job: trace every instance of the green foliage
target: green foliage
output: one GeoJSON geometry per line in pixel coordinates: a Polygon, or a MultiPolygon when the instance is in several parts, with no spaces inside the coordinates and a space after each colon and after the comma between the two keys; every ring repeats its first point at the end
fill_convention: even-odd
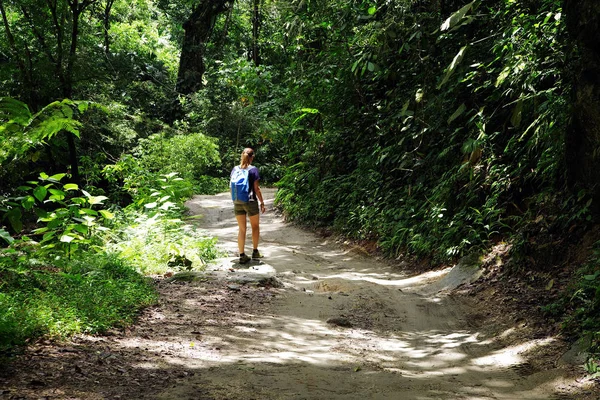
{"type": "Polygon", "coordinates": [[[31,254],[26,255],[21,252],[11,253],[4,251],[0,255],[0,352],[40,336],[63,337],[77,333],[93,333],[102,332],[112,326],[122,326],[130,323],[138,310],[142,307],[153,304],[157,299],[155,291],[142,276],[122,260],[107,254],[84,254],[68,261],[56,258],[52,264],[31,254]]]}
{"type": "MultiPolygon", "coordinates": [[[[212,193],[227,189],[216,140],[202,134],[213,108],[179,107],[178,94],[173,89],[177,75],[179,46],[185,14],[192,4],[162,5],[169,13],[146,1],[114,1],[81,8],[76,43],[69,33],[73,15],[66,2],[4,2],[8,24],[0,30],[0,53],[4,61],[0,70],[0,93],[13,96],[0,98],[0,206],[2,254],[0,272],[0,349],[43,335],[63,336],[78,332],[94,332],[129,322],[136,309],[150,303],[150,290],[138,271],[159,272],[168,269],[199,269],[219,254],[214,240],[182,223],[182,202],[195,193],[212,193]],[[79,154],[81,181],[78,186],[62,178],[69,155],[79,154]],[[66,96],[90,101],[59,100],[66,96]],[[118,277],[112,271],[125,271],[118,277]],[[123,211],[118,207],[132,204],[123,211]]],[[[247,82],[246,96],[260,84],[270,81],[248,69],[247,82]]],[[[245,117],[255,119],[250,110],[245,117]]]]}
{"type": "Polygon", "coordinates": [[[39,251],[45,253],[61,252],[70,257],[81,245],[90,246],[98,232],[106,229],[101,222],[113,218],[113,214],[107,210],[94,208],[106,200],[107,196],[93,196],[85,190],[80,190],[77,184],[59,184],[66,174],[58,174],[50,176],[42,172],[37,181],[28,181],[27,184],[18,188],[24,195],[13,198],[4,199],[0,208],[0,215],[9,222],[14,232],[20,234],[23,229],[23,221],[27,215],[37,216],[37,222],[40,226],[31,232],[32,236],[42,236],[38,243],[25,236],[24,240],[40,246],[39,251]],[[73,196],[80,191],[84,196],[73,196]]]}
{"type": "MultiPolygon", "coordinates": [[[[93,207],[107,200],[107,196],[94,196],[82,190],[82,197],[68,197],[68,193],[79,191],[76,184],[66,184],[57,189],[64,174],[52,176],[41,174],[38,181],[31,181],[28,186],[21,189],[30,194],[7,201],[12,210],[31,212],[34,208],[43,226],[33,230],[32,235],[44,235],[39,244],[25,236],[15,241],[4,229],[0,233],[10,246],[0,252],[0,352],[39,336],[62,337],[81,332],[100,332],[110,327],[129,323],[137,310],[155,301],[155,293],[139,273],[162,273],[167,270],[202,269],[206,263],[221,255],[215,240],[182,221],[180,204],[183,198],[175,173],[159,176],[156,193],[151,193],[151,188],[135,186],[145,193],[150,193],[148,198],[141,198],[152,202],[135,203],[132,207],[115,213],[93,207]],[[110,222],[110,229],[98,225],[100,217],[110,222]],[[39,207],[44,204],[53,208],[47,211],[39,207]],[[147,212],[135,211],[136,207],[147,212]]],[[[20,217],[12,222],[15,229],[23,229],[20,217]]]]}
{"type": "MultiPolygon", "coordinates": [[[[588,337],[592,340],[590,351],[597,356],[600,352],[600,321],[598,317],[600,310],[600,242],[596,242],[592,256],[577,272],[573,277],[567,289],[558,300],[542,307],[542,311],[548,316],[562,321],[562,330],[568,335],[575,338],[588,337]]],[[[596,373],[593,359],[591,359],[587,367],[590,374],[596,373]]]]}
{"type": "Polygon", "coordinates": [[[108,165],[104,168],[103,173],[108,180],[116,189],[112,191],[113,201],[116,201],[124,195],[128,195],[132,200],[131,207],[138,209],[145,209],[152,210],[156,209],[167,211],[181,203],[192,195],[192,183],[177,176],[177,173],[171,173],[162,175],[149,171],[141,166],[137,159],[130,155],[124,155],[116,164],[108,165]]]}
{"type": "Polygon", "coordinates": [[[166,138],[165,134],[154,134],[145,139],[140,139],[134,153],[140,164],[140,168],[154,173],[165,174],[176,170],[180,177],[191,182],[197,182],[220,166],[220,159],[216,140],[199,133],[185,135],[181,134],[166,138]]]}
{"type": "MultiPolygon", "coordinates": [[[[25,244],[16,231],[41,235],[41,247],[76,257],[93,246],[106,245],[138,269],[157,273],[167,268],[198,268],[217,254],[213,241],[182,226],[182,203],[194,193],[212,193],[226,189],[226,178],[244,146],[255,148],[263,182],[278,182],[277,201],[289,219],[312,225],[326,225],[354,238],[377,241],[389,255],[416,254],[441,262],[488,247],[499,240],[511,241],[514,261],[526,263],[539,235],[552,235],[589,224],[594,206],[587,191],[565,187],[565,133],[571,111],[571,63],[577,56],[567,38],[561,0],[436,2],[397,0],[382,1],[263,1],[259,37],[252,37],[252,1],[237,1],[231,13],[218,16],[205,51],[203,88],[185,98],[175,91],[179,49],[184,25],[195,4],[186,0],[152,3],[141,0],[98,3],[82,11],[76,54],[63,42],[51,17],[52,2],[29,1],[6,3],[8,24],[16,41],[10,42],[7,29],[0,30],[0,53],[9,55],[0,71],[0,91],[29,102],[30,106],[9,98],[0,99],[0,160],[2,185],[0,240],[16,253],[25,244]],[[62,170],[73,134],[80,159],[83,191],[53,181],[32,179],[44,171],[50,176],[62,170]],[[108,222],[91,200],[105,195],[116,218],[108,222]],[[68,93],[95,103],[56,100],[68,93]],[[249,57],[256,39],[260,53],[259,64],[249,57]],[[88,106],[103,103],[102,112],[88,112],[88,106]],[[100,233],[101,221],[111,229],[100,233]],[[109,13],[108,26],[99,16],[109,13]]],[[[596,280],[583,279],[571,302],[578,305],[573,325],[594,324],[587,310],[594,310],[593,289],[596,280]]],[[[60,2],[55,7],[62,21],[71,21],[70,9],[60,2]]]]}
{"type": "Polygon", "coordinates": [[[331,225],[351,237],[376,240],[391,255],[407,252],[443,261],[489,245],[499,238],[518,236],[536,217],[554,215],[550,229],[561,229],[589,218],[588,198],[574,199],[564,185],[564,134],[568,122],[570,89],[563,76],[568,47],[560,1],[542,0],[533,8],[518,2],[488,4],[475,1],[440,19],[436,5],[411,9],[409,3],[396,0],[374,10],[352,5],[335,12],[324,3],[299,11],[293,24],[317,19],[344,28],[335,31],[304,25],[301,35],[290,28],[288,38],[313,49],[295,57],[298,67],[290,75],[292,110],[316,110],[320,112],[289,113],[288,131],[280,137],[288,141],[286,161],[290,166],[279,183],[278,203],[284,208],[289,218],[306,223],[331,225]]]}
{"type": "Polygon", "coordinates": [[[595,335],[600,334],[600,321],[598,321],[597,316],[600,311],[600,269],[598,265],[597,254],[596,259],[588,265],[580,270],[578,275],[576,283],[569,300],[569,306],[573,308],[573,313],[565,324],[570,325],[568,329],[577,329],[583,331],[592,331],[595,335]]]}
{"type": "Polygon", "coordinates": [[[134,213],[128,214],[124,223],[114,229],[107,246],[110,251],[114,252],[138,270],[146,274],[160,274],[170,269],[203,269],[206,263],[222,255],[221,251],[216,248],[216,239],[212,238],[178,218],[160,218],[158,213],[151,217],[145,214],[134,213]]]}
{"type": "Polygon", "coordinates": [[[100,105],[84,101],[73,101],[68,99],[52,102],[33,115],[26,104],[14,99],[6,97],[0,97],[0,140],[4,144],[0,150],[0,164],[23,156],[32,148],[45,143],[62,131],[68,132],[79,137],[82,124],[76,118],[86,112],[91,106],[102,109],[100,105]]]}
{"type": "Polygon", "coordinates": [[[600,369],[599,360],[595,359],[588,359],[584,365],[585,370],[592,379],[597,378],[600,376],[600,369]]]}
{"type": "Polygon", "coordinates": [[[166,210],[180,204],[195,193],[202,194],[215,193],[226,189],[226,182],[221,178],[214,178],[209,175],[221,164],[216,141],[202,134],[178,135],[168,138],[161,134],[155,134],[146,139],[140,141],[133,155],[124,154],[116,164],[106,165],[103,170],[103,175],[112,184],[111,195],[114,201],[120,204],[125,203],[123,196],[130,196],[134,207],[152,209],[158,208],[166,210]]]}
{"type": "MultiPolygon", "coordinates": [[[[110,47],[114,53],[134,53],[143,60],[152,60],[159,63],[165,71],[165,75],[172,81],[176,78],[178,66],[178,56],[177,41],[172,38],[172,27],[169,27],[169,17],[160,11],[155,2],[139,1],[116,2],[114,12],[120,17],[111,24],[109,34],[112,42],[110,47]]],[[[147,64],[143,66],[151,70],[155,67],[147,64]]]]}
{"type": "MultiPolygon", "coordinates": [[[[239,163],[240,154],[243,148],[252,147],[257,151],[256,166],[260,168],[262,182],[276,182],[282,174],[285,141],[279,136],[285,125],[286,101],[287,89],[276,83],[281,81],[281,71],[277,68],[286,69],[285,65],[271,65],[264,63],[258,66],[244,56],[239,55],[239,43],[249,43],[247,25],[250,21],[244,17],[251,15],[251,2],[239,2],[240,12],[249,12],[250,14],[234,15],[230,22],[229,35],[224,46],[231,51],[210,47],[207,50],[206,86],[200,91],[181,100],[185,116],[179,123],[192,131],[199,131],[218,139],[221,157],[221,167],[217,173],[221,176],[228,176],[233,166],[239,163]]],[[[264,17],[268,14],[270,5],[265,5],[264,17]]]]}

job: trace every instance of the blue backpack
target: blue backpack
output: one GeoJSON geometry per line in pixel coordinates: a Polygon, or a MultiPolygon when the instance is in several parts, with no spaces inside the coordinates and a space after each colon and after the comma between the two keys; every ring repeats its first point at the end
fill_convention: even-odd
{"type": "Polygon", "coordinates": [[[231,193],[233,202],[234,201],[250,202],[250,192],[249,173],[248,169],[243,169],[238,166],[236,166],[231,174],[230,183],[231,193]]]}

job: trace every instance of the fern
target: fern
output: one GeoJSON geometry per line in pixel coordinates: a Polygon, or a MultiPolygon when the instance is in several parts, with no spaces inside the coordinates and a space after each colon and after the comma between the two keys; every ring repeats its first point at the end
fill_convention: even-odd
{"type": "Polygon", "coordinates": [[[6,97],[0,97],[0,119],[3,128],[6,123],[11,123],[25,125],[27,121],[29,121],[32,115],[30,111],[28,106],[24,103],[12,98],[6,97]]]}
{"type": "Polygon", "coordinates": [[[80,137],[81,122],[75,120],[78,116],[88,111],[91,107],[106,111],[104,107],[99,104],[87,101],[75,101],[68,99],[52,102],[33,115],[25,103],[8,97],[2,97],[0,101],[0,140],[5,144],[0,154],[0,164],[9,159],[20,157],[32,148],[51,139],[59,133],[64,131],[80,137]]]}

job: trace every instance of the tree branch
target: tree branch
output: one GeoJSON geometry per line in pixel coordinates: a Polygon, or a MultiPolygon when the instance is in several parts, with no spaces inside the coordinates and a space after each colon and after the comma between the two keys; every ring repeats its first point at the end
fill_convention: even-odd
{"type": "Polygon", "coordinates": [[[28,21],[31,29],[35,36],[38,40],[42,49],[51,62],[56,65],[57,61],[52,53],[45,40],[43,35],[36,27],[35,22],[30,14],[24,6],[22,6],[21,9],[25,17],[28,21]]]}

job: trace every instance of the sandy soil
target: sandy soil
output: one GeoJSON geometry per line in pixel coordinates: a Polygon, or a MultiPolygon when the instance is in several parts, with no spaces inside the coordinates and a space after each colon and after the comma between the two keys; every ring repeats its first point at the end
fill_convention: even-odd
{"type": "Polygon", "coordinates": [[[101,337],[81,336],[66,344],[38,342],[4,369],[0,382],[0,398],[15,399],[325,399],[471,399],[600,399],[599,393],[581,375],[580,367],[564,361],[565,344],[558,339],[529,330],[521,318],[512,323],[492,297],[454,295],[452,289],[473,278],[474,270],[451,268],[414,275],[387,264],[354,247],[342,245],[286,224],[272,209],[273,190],[263,190],[269,211],[261,217],[261,247],[265,260],[243,267],[235,263],[237,228],[228,195],[198,196],[187,203],[192,214],[202,215],[198,225],[220,239],[221,246],[232,255],[189,279],[156,279],[161,298],[159,305],[143,312],[136,326],[101,337]]]}

